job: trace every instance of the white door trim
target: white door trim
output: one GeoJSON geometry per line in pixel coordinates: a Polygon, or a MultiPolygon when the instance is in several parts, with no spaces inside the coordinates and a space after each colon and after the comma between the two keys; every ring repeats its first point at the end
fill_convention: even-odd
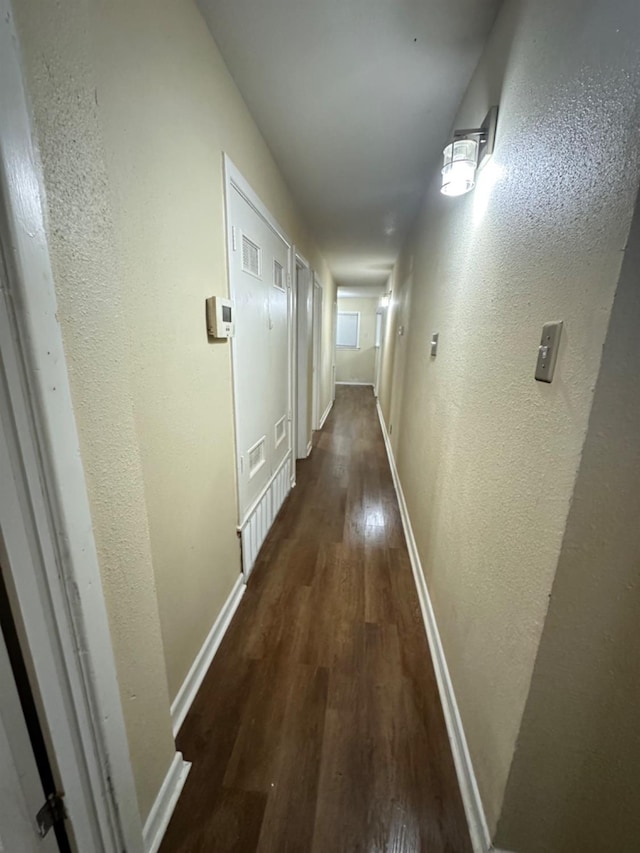
{"type": "Polygon", "coordinates": [[[376,322],[374,343],[375,349],[375,367],[374,394],[377,399],[379,397],[380,379],[380,375],[382,363],[382,346],[384,334],[384,325],[383,308],[378,307],[376,313],[376,322]]]}
{"type": "Polygon", "coordinates": [[[321,282],[314,277],[313,299],[313,386],[312,390],[313,400],[312,430],[320,430],[321,408],[320,397],[321,387],[322,352],[322,340],[324,293],[321,282]]]}
{"type": "Polygon", "coordinates": [[[310,388],[308,378],[309,368],[313,369],[313,323],[314,277],[313,270],[307,267],[298,267],[296,271],[296,333],[297,337],[296,370],[297,375],[296,392],[297,431],[296,438],[296,458],[305,459],[310,454],[310,442],[309,437],[313,428],[313,410],[310,421],[309,414],[309,402],[313,408],[313,380],[310,388]],[[301,288],[303,288],[304,302],[301,298],[301,288]],[[311,358],[308,352],[311,346],[311,358]]]}
{"type": "MultiPolygon", "coordinates": [[[[299,375],[300,347],[304,345],[300,342],[299,329],[298,276],[298,270],[303,269],[312,274],[309,262],[294,248],[294,277],[292,290],[294,294],[294,334],[293,357],[294,370],[292,391],[293,395],[293,419],[292,430],[294,437],[294,450],[292,463],[295,477],[295,469],[296,459],[307,456],[306,449],[307,437],[304,438],[305,453],[301,451],[302,443],[299,435],[300,419],[300,410],[302,403],[298,381],[299,375]]],[[[306,397],[303,408],[306,412],[306,397]]]]}
{"type": "Polygon", "coordinates": [[[336,396],[336,377],[337,373],[336,356],[337,328],[337,316],[338,312],[337,303],[337,295],[334,299],[332,313],[332,367],[331,372],[332,394],[332,401],[335,402],[336,396]]]}
{"type": "MultiPolygon", "coordinates": [[[[283,229],[228,155],[223,152],[223,159],[225,179],[225,206],[228,225],[230,220],[229,209],[229,189],[233,185],[243,198],[289,248],[293,247],[291,241],[284,229],[283,229]]],[[[231,235],[228,232],[228,249],[231,235]]]]}
{"type": "Polygon", "coordinates": [[[79,850],[137,853],[142,850],[142,832],[119,692],[63,347],[44,219],[44,185],[34,145],[17,38],[9,0],[0,0],[0,115],[0,168],[3,189],[0,240],[5,265],[4,286],[0,295],[0,415],[3,425],[3,449],[13,477],[2,485],[5,509],[12,508],[25,535],[15,539],[7,568],[15,588],[53,745],[54,756],[65,790],[65,801],[79,850]]]}

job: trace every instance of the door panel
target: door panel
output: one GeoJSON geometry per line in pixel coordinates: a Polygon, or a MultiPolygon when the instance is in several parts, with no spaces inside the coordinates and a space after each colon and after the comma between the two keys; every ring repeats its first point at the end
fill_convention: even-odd
{"type": "Polygon", "coordinates": [[[322,415],[321,408],[321,386],[322,336],[323,302],[323,288],[316,282],[314,286],[313,327],[313,411],[312,428],[315,430],[319,428],[319,422],[322,415]]]}
{"type": "Polygon", "coordinates": [[[312,271],[300,266],[297,270],[297,423],[297,431],[296,454],[298,459],[306,458],[308,444],[311,433],[310,411],[311,407],[311,390],[309,378],[311,370],[311,349],[312,339],[313,281],[312,271]]]}
{"type": "Polygon", "coordinates": [[[263,492],[271,477],[290,449],[289,408],[289,300],[288,287],[289,247],[248,203],[236,188],[232,186],[230,202],[230,224],[234,231],[230,261],[230,287],[235,306],[235,335],[232,339],[240,522],[263,492]]]}
{"type": "MultiPolygon", "coordinates": [[[[270,287],[270,358],[271,386],[272,390],[270,420],[273,425],[274,451],[273,470],[275,471],[288,453],[290,445],[289,435],[290,427],[288,418],[289,408],[289,372],[290,352],[288,326],[289,320],[289,296],[285,280],[283,290],[274,284],[270,287]]],[[[287,275],[285,265],[284,274],[287,275]]]]}

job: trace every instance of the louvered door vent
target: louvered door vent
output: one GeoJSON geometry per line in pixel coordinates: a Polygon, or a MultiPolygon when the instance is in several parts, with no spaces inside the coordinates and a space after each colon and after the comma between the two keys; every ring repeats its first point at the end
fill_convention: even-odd
{"type": "Polygon", "coordinates": [[[249,469],[249,478],[253,477],[265,462],[265,440],[264,437],[248,451],[249,469]]]}
{"type": "Polygon", "coordinates": [[[261,251],[260,247],[243,234],[242,239],[242,266],[243,270],[257,277],[261,276],[261,251]]]}

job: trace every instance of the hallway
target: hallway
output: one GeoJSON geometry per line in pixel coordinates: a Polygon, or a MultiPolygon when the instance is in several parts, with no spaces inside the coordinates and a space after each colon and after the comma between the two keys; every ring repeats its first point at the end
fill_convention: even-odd
{"type": "Polygon", "coordinates": [[[371,388],[339,385],[335,405],[322,432],[316,433],[312,457],[298,464],[298,480],[264,546],[245,595],[179,735],[178,747],[193,766],[163,843],[160,853],[224,853],[256,850],[331,853],[358,851],[418,851],[464,853],[471,848],[394,490],[371,388]]]}

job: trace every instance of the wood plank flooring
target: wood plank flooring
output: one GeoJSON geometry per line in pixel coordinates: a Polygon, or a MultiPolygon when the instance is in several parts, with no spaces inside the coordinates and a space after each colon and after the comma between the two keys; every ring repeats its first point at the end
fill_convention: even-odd
{"type": "Polygon", "coordinates": [[[260,554],[245,595],[179,735],[178,747],[193,766],[159,853],[471,853],[471,847],[385,449],[371,388],[339,385],[335,406],[322,432],[316,434],[312,456],[298,465],[297,484],[284,506],[260,554]]]}

